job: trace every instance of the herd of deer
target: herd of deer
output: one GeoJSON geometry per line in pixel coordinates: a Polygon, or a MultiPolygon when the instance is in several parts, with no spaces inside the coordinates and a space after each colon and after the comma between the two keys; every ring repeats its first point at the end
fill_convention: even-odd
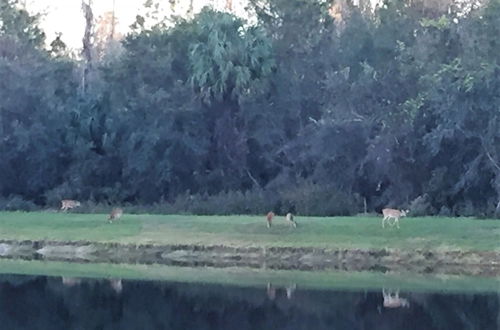
{"type": "MultiPolygon", "coordinates": [[[[391,227],[395,225],[400,229],[399,223],[399,219],[406,216],[409,210],[399,210],[387,208],[382,210],[383,218],[382,223],[382,227],[385,228],[386,221],[391,227]],[[395,220],[391,224],[391,219],[395,220]]],[[[74,200],[61,200],[61,210],[66,211],[73,208],[81,206],[81,202],[74,200]]],[[[123,208],[113,208],[107,220],[111,223],[115,220],[118,220],[123,214],[123,208]]],[[[292,213],[287,213],[285,217],[286,222],[290,224],[292,227],[297,228],[297,224],[292,213]]],[[[275,217],[275,213],[271,211],[266,215],[267,223],[267,227],[271,229],[273,218],[275,217]]]]}
{"type": "MultiPolygon", "coordinates": [[[[383,306],[386,308],[390,308],[409,307],[409,303],[407,299],[399,297],[399,291],[392,292],[390,291],[386,292],[384,288],[383,293],[383,306]]],[[[384,229],[386,221],[391,226],[396,225],[399,229],[399,219],[406,216],[409,210],[399,210],[387,208],[382,210],[383,217],[382,226],[384,229]],[[395,220],[391,223],[391,219],[395,220]]],[[[81,202],[74,200],[61,200],[61,210],[66,211],[81,206],[81,202]]],[[[108,220],[111,224],[114,220],[118,220],[123,214],[123,209],[119,208],[114,208],[109,215],[108,220]]],[[[267,288],[267,294],[270,300],[274,300],[276,296],[276,288],[272,286],[272,284],[268,283],[267,288]]],[[[291,299],[296,289],[296,285],[294,284],[286,287],[286,298],[291,299]]],[[[292,227],[297,228],[297,224],[292,213],[287,213],[285,219],[292,227]]],[[[121,292],[122,288],[121,280],[116,281],[111,281],[111,285],[116,292],[121,292]]],[[[71,278],[68,279],[63,277],[63,284],[70,286],[81,283],[71,278]]],[[[275,214],[271,211],[266,215],[267,223],[267,227],[270,228],[275,214]]]]}
{"type": "MultiPolygon", "coordinates": [[[[399,210],[386,208],[382,210],[383,217],[382,224],[382,228],[385,228],[386,221],[390,226],[396,225],[400,229],[399,222],[399,218],[407,216],[409,210],[399,210]],[[391,219],[394,221],[391,223],[391,219]]],[[[287,223],[288,223],[295,228],[297,227],[297,223],[294,219],[294,217],[291,213],[287,213],[285,217],[287,223]]],[[[271,228],[273,219],[276,214],[272,211],[267,214],[267,228],[271,228]]]]}
{"type": "MultiPolygon", "coordinates": [[[[61,203],[61,209],[62,211],[66,211],[73,208],[81,206],[81,202],[74,200],[62,200],[61,203]]],[[[111,224],[114,220],[118,220],[123,214],[123,209],[121,208],[113,208],[108,218],[108,220],[111,224]]]]}

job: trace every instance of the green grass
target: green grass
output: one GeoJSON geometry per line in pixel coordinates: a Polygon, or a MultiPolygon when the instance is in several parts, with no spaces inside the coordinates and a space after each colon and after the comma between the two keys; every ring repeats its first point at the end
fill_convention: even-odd
{"type": "Polygon", "coordinates": [[[0,260],[0,273],[7,274],[17,274],[59,276],[90,278],[119,278],[126,279],[159,280],[188,283],[206,283],[248,287],[265,287],[268,282],[278,286],[294,283],[300,288],[328,290],[379,290],[383,288],[396,288],[404,291],[427,292],[500,292],[500,278],[491,277],[485,278],[462,276],[436,276],[426,275],[362,272],[353,273],[333,271],[316,271],[312,272],[298,271],[286,271],[240,268],[225,268],[221,269],[202,267],[195,268],[154,265],[96,264],[88,263],[84,264],[56,262],[10,260],[0,260]]]}
{"type": "Polygon", "coordinates": [[[109,224],[104,214],[53,213],[45,212],[0,212],[0,239],[87,240],[101,242],[170,244],[192,244],[242,246],[281,246],[304,247],[345,248],[365,248],[422,249],[500,250],[500,221],[465,218],[442,218],[434,217],[414,218],[410,217],[401,219],[401,229],[391,228],[381,229],[381,217],[296,217],[299,227],[294,229],[287,225],[283,217],[276,217],[271,229],[266,228],[265,216],[192,216],[170,215],[135,215],[125,214],[117,223],[109,224]]]}

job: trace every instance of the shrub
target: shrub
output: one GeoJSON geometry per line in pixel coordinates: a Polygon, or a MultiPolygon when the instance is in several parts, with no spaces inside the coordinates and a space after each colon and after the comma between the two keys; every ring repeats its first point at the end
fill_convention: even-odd
{"type": "Polygon", "coordinates": [[[60,207],[60,201],[64,199],[71,199],[77,197],[77,192],[69,183],[65,182],[57,187],[48,191],[44,194],[46,206],[56,207],[60,207]]]}
{"type": "Polygon", "coordinates": [[[33,211],[39,208],[36,204],[30,201],[26,200],[19,196],[15,195],[13,196],[8,197],[10,198],[0,200],[0,209],[8,211],[33,211]]]}
{"type": "Polygon", "coordinates": [[[412,216],[419,216],[434,215],[436,212],[434,208],[432,207],[429,196],[426,194],[419,196],[413,200],[410,204],[409,208],[412,216]]]}
{"type": "Polygon", "coordinates": [[[444,217],[448,217],[452,216],[452,212],[448,207],[444,206],[442,206],[438,214],[439,216],[444,217]]]}
{"type": "Polygon", "coordinates": [[[360,196],[356,195],[351,195],[338,190],[330,186],[316,184],[307,182],[287,190],[283,191],[281,195],[282,205],[281,213],[292,212],[303,215],[329,216],[346,215],[351,215],[359,213],[362,209],[362,202],[360,196]]]}

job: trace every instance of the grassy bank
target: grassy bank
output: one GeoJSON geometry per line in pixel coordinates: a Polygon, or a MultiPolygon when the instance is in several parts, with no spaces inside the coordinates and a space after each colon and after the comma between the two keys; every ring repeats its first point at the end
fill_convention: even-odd
{"type": "Polygon", "coordinates": [[[105,214],[89,214],[34,212],[29,213],[15,212],[0,212],[0,239],[35,240],[85,240],[101,242],[135,243],[146,244],[191,244],[241,246],[276,246],[299,247],[344,248],[364,248],[422,249],[467,250],[500,250],[500,221],[465,218],[440,218],[436,217],[416,218],[409,217],[401,219],[401,229],[391,228],[381,229],[381,217],[296,217],[299,228],[293,229],[287,225],[283,217],[276,217],[272,229],[266,228],[265,216],[192,216],[170,215],[133,215],[125,214],[121,220],[112,224],[107,223],[105,214]]]}
{"type": "Polygon", "coordinates": [[[352,290],[379,290],[383,288],[396,288],[404,291],[425,292],[435,292],[439,291],[454,292],[498,292],[500,288],[500,277],[483,278],[464,276],[439,276],[427,275],[363,272],[319,271],[309,272],[301,271],[261,270],[245,268],[226,268],[222,269],[201,267],[194,268],[188,267],[177,267],[157,265],[132,265],[96,264],[88,263],[82,264],[59,262],[25,261],[19,260],[0,260],[0,274],[14,274],[60,276],[86,278],[114,278],[148,280],[163,280],[176,282],[221,284],[248,287],[265,287],[268,282],[276,286],[284,286],[294,283],[300,288],[317,289],[352,290]]]}

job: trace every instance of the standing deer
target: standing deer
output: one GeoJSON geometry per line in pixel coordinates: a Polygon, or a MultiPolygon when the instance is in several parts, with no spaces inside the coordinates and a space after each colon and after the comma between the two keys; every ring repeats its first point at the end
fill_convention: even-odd
{"type": "Polygon", "coordinates": [[[267,216],[267,226],[269,229],[272,225],[272,220],[275,215],[272,211],[268,213],[267,216]]]}
{"type": "Polygon", "coordinates": [[[79,201],[73,200],[68,200],[66,199],[61,201],[61,210],[65,212],[66,211],[73,208],[78,207],[81,205],[79,201]]]}
{"type": "Polygon", "coordinates": [[[291,212],[286,215],[286,219],[288,223],[289,223],[295,228],[297,227],[297,223],[295,222],[294,217],[291,212]]]}
{"type": "Polygon", "coordinates": [[[118,220],[123,214],[123,209],[119,208],[114,208],[111,212],[108,218],[108,219],[111,224],[113,220],[118,220]]]}
{"type": "Polygon", "coordinates": [[[385,222],[386,220],[390,222],[389,220],[392,218],[394,219],[394,224],[392,224],[392,227],[395,223],[397,226],[397,228],[401,228],[399,226],[399,220],[401,217],[405,217],[409,211],[410,210],[399,210],[387,208],[386,208],[382,210],[383,216],[382,225],[383,229],[385,226],[385,222]]]}

